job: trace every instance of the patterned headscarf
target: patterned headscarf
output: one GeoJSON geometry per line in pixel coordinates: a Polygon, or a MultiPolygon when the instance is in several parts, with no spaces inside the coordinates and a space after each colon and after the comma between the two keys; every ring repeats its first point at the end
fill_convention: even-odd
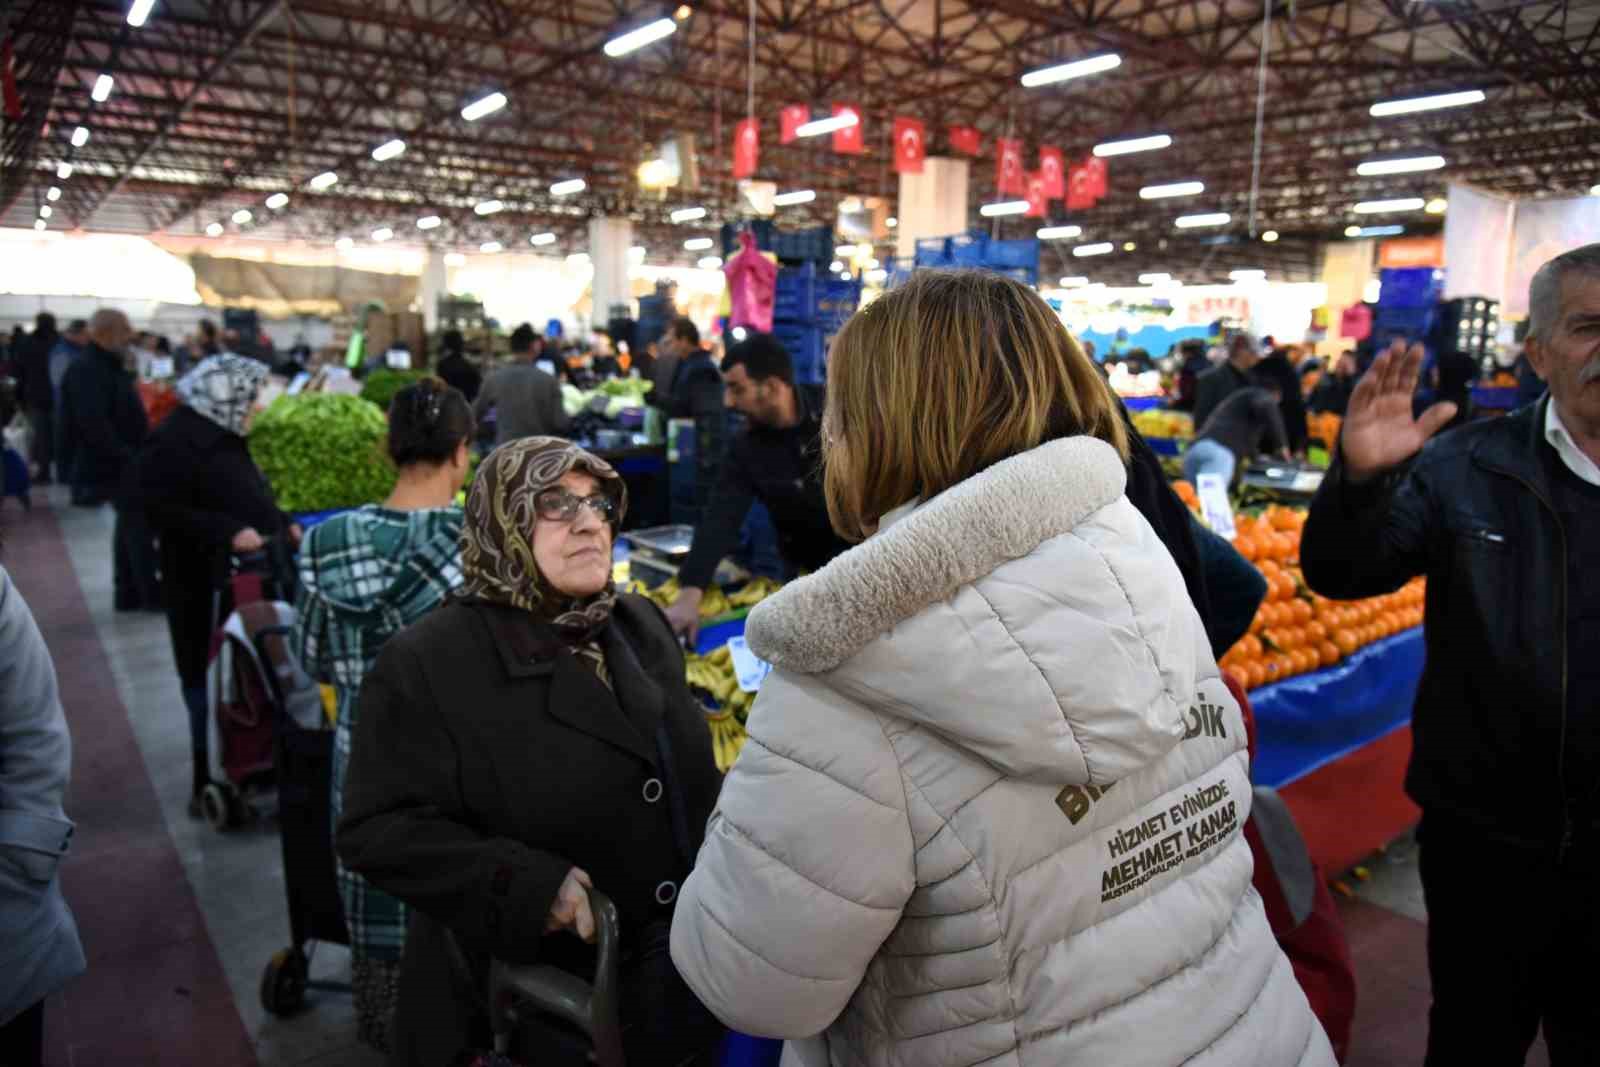
{"type": "Polygon", "coordinates": [[[265,365],[255,360],[231,354],[206,357],[177,383],[176,390],[181,402],[230,433],[243,436],[245,432],[245,423],[262,384],[270,373],[265,365]]]}
{"type": "Polygon", "coordinates": [[[555,627],[565,639],[574,644],[592,642],[608,621],[617,595],[611,583],[595,595],[578,601],[556,591],[538,569],[532,544],[537,520],[534,498],[574,469],[591,475],[600,482],[600,489],[617,503],[616,521],[620,524],[628,500],[623,480],[609,464],[563,438],[531,437],[512,441],[494,450],[480,464],[468,498],[462,537],[462,571],[465,579],[458,596],[514,606],[555,627]]]}

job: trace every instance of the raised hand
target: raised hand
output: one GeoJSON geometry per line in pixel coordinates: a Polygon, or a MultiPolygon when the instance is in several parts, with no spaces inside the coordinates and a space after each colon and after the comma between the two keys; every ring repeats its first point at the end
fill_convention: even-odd
{"type": "Polygon", "coordinates": [[[1419,343],[1407,350],[1398,342],[1377,359],[1353,392],[1341,433],[1341,450],[1347,478],[1358,483],[1379,475],[1416,455],[1431,437],[1456,415],[1457,404],[1446,401],[1434,405],[1417,418],[1413,418],[1413,398],[1425,352],[1419,343]]]}
{"type": "Polygon", "coordinates": [[[596,927],[587,891],[593,886],[590,876],[581,869],[574,867],[569,871],[558,892],[547,919],[546,933],[569,930],[586,942],[594,942],[596,927]]]}

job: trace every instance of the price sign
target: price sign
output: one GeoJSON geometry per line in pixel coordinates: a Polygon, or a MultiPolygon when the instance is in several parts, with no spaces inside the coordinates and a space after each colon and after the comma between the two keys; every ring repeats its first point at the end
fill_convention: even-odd
{"type": "Polygon", "coordinates": [[[387,365],[390,369],[399,370],[411,370],[411,354],[403,349],[395,348],[387,351],[385,355],[387,365]]]}
{"type": "Polygon", "coordinates": [[[1220,475],[1212,473],[1198,474],[1196,489],[1203,515],[1209,527],[1218,535],[1230,540],[1237,535],[1233,513],[1227,491],[1227,483],[1220,475]]]}
{"type": "Polygon", "coordinates": [[[756,656],[748,647],[743,637],[733,637],[728,643],[739,686],[742,691],[749,693],[758,692],[763,682],[772,669],[770,665],[756,656]]]}
{"type": "Polygon", "coordinates": [[[173,377],[175,372],[175,360],[171,357],[156,356],[151,359],[149,366],[149,378],[154,379],[169,379],[173,377]]]}

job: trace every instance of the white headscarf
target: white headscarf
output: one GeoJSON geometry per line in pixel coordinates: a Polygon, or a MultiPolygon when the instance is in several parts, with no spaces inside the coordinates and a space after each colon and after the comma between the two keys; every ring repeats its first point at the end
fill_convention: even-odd
{"type": "Polygon", "coordinates": [[[208,356],[178,382],[176,389],[181,401],[228,432],[244,436],[246,421],[262,384],[270,372],[265,365],[255,360],[232,354],[208,356]]]}

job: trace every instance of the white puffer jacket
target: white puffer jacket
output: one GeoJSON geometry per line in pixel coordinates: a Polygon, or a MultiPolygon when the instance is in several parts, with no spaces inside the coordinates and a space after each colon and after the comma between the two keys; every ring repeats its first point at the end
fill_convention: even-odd
{"type": "Polygon", "coordinates": [[[750,740],[726,781],[695,870],[682,889],[672,930],[671,954],[687,983],[726,1024],[750,1034],[790,1038],[785,1063],[886,1067],[1215,1065],[1219,1067],[1332,1067],[1334,1055],[1270,930],[1252,883],[1252,856],[1241,834],[1251,798],[1241,713],[1222,682],[1178,570],[1150,527],[1124,496],[1125,470],[1112,448],[1094,439],[1059,440],[1003,462],[888,523],[871,540],[765,602],[750,619],[750,644],[775,666],[749,719],[750,740]]]}

